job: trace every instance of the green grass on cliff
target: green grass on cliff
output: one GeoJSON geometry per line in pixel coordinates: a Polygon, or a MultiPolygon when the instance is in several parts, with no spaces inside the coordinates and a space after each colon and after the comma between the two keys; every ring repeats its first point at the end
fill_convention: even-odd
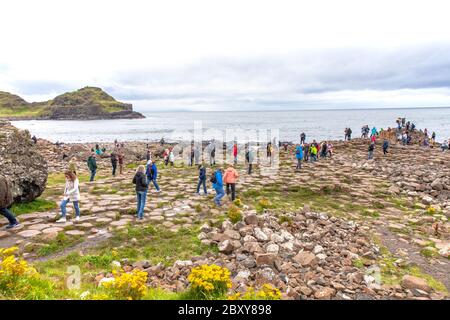
{"type": "Polygon", "coordinates": [[[0,118],[19,117],[37,117],[43,115],[45,112],[46,108],[44,107],[22,106],[23,107],[18,107],[13,109],[9,108],[4,108],[0,107],[0,118]]]}

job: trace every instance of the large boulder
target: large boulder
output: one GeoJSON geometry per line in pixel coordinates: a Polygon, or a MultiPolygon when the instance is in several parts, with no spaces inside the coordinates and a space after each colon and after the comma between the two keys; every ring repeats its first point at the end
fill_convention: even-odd
{"type": "Polygon", "coordinates": [[[15,202],[24,202],[31,201],[41,195],[45,188],[48,175],[47,163],[42,155],[38,151],[36,146],[32,140],[29,132],[17,129],[8,122],[0,120],[0,174],[6,177],[11,182],[13,196],[15,202]]]}

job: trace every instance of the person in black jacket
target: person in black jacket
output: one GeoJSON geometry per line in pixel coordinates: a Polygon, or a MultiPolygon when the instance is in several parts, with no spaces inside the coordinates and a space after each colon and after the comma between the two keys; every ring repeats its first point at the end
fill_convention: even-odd
{"type": "Polygon", "coordinates": [[[368,160],[369,160],[373,159],[373,155],[375,147],[375,143],[371,142],[368,149],[368,160]]]}
{"type": "Polygon", "coordinates": [[[132,182],[135,184],[135,188],[137,197],[137,216],[139,220],[142,220],[145,206],[147,193],[148,183],[145,172],[145,166],[141,165],[140,165],[137,170],[132,182]]]}
{"type": "Polygon", "coordinates": [[[111,158],[112,170],[112,175],[115,176],[116,174],[116,172],[118,160],[117,154],[114,152],[112,152],[110,158],[111,158]]]}
{"type": "Polygon", "coordinates": [[[206,169],[203,164],[198,166],[199,172],[199,180],[198,182],[196,194],[200,194],[200,188],[203,184],[204,194],[207,195],[206,181],[206,169]]]}

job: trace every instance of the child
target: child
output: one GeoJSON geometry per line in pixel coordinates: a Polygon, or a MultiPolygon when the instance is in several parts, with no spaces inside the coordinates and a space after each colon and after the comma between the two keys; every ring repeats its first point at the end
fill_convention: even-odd
{"type": "Polygon", "coordinates": [[[65,173],[66,183],[64,193],[64,197],[62,201],[60,206],[61,212],[61,218],[55,222],[60,223],[64,223],[67,221],[66,216],[66,207],[69,202],[72,201],[75,210],[76,216],[75,220],[78,221],[80,218],[79,201],[80,197],[79,186],[79,181],[76,175],[71,171],[66,171],[65,173]]]}

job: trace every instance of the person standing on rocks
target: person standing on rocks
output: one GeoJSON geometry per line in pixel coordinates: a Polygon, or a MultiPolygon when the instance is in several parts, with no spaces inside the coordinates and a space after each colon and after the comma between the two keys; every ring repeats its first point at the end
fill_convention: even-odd
{"type": "Polygon", "coordinates": [[[389,143],[387,139],[384,139],[382,147],[383,151],[383,153],[385,156],[388,152],[389,143]]]}
{"type": "Polygon", "coordinates": [[[160,188],[157,182],[157,177],[158,173],[156,163],[151,160],[149,160],[147,164],[146,173],[148,181],[148,183],[149,185],[151,181],[156,189],[157,194],[158,193],[160,192],[160,188]]]}
{"type": "Polygon", "coordinates": [[[112,152],[110,157],[111,161],[112,169],[112,175],[115,176],[116,174],[116,172],[118,160],[117,154],[114,152],[112,152]]]}
{"type": "Polygon", "coordinates": [[[300,135],[300,144],[303,145],[306,141],[306,135],[303,131],[300,135]]]}
{"type": "Polygon", "coordinates": [[[212,145],[212,148],[210,152],[210,166],[213,167],[211,166],[215,165],[215,151],[216,153],[215,147],[216,146],[212,145]]]}
{"type": "Polygon", "coordinates": [[[19,223],[13,214],[7,208],[13,204],[13,197],[11,187],[8,180],[3,176],[0,175],[0,214],[7,218],[9,223],[6,227],[6,229],[11,229],[16,227],[20,224],[19,223]]]}
{"type": "Polygon", "coordinates": [[[246,154],[246,160],[248,164],[248,174],[251,175],[252,173],[254,158],[254,153],[250,146],[249,146],[247,151],[246,154]]]}
{"type": "Polygon", "coordinates": [[[295,149],[295,155],[297,162],[296,169],[298,172],[301,168],[301,164],[303,157],[303,147],[301,145],[297,145],[295,149]]]}
{"type": "Polygon", "coordinates": [[[235,199],[236,182],[239,176],[238,172],[235,170],[232,164],[229,164],[228,168],[226,169],[223,177],[223,181],[226,185],[226,193],[229,197],[231,191],[231,201],[234,201],[235,199]]]}
{"type": "Polygon", "coordinates": [[[318,153],[316,145],[313,142],[310,146],[310,152],[309,150],[311,162],[313,162],[317,161],[317,151],[318,153]]]}
{"type": "Polygon", "coordinates": [[[146,155],[146,161],[149,162],[147,161],[151,160],[151,151],[149,150],[147,150],[146,155]]]}
{"type": "Polygon", "coordinates": [[[238,155],[238,147],[236,141],[233,146],[233,150],[234,164],[237,165],[238,155]]]}
{"type": "Polygon", "coordinates": [[[198,196],[200,193],[200,187],[203,185],[204,194],[207,195],[206,180],[206,169],[204,165],[202,164],[198,166],[199,174],[199,178],[197,186],[196,193],[198,196]]]}
{"type": "Polygon", "coordinates": [[[371,142],[368,149],[368,160],[369,160],[373,159],[373,155],[375,147],[375,143],[371,142]]]}
{"type": "Polygon", "coordinates": [[[214,189],[216,192],[216,197],[214,198],[214,202],[217,206],[221,207],[221,203],[220,200],[224,197],[225,193],[223,187],[223,172],[221,168],[218,168],[213,174],[211,178],[212,185],[214,189]]]}
{"type": "Polygon", "coordinates": [[[123,173],[124,165],[124,156],[123,149],[122,147],[119,151],[118,156],[119,172],[122,176],[123,173]]]}
{"type": "Polygon", "coordinates": [[[137,218],[140,220],[144,219],[143,218],[144,210],[146,201],[148,186],[148,182],[145,173],[145,167],[141,164],[137,169],[136,173],[132,181],[135,185],[135,189],[137,197],[137,218]]]}
{"type": "Polygon", "coordinates": [[[351,139],[352,132],[351,128],[347,128],[347,140],[350,141],[351,139]]]}
{"type": "Polygon", "coordinates": [[[95,152],[92,152],[87,161],[87,164],[90,171],[90,182],[94,181],[94,180],[96,173],[97,169],[97,165],[96,161],[95,152]]]}
{"type": "Polygon", "coordinates": [[[55,222],[59,223],[63,223],[67,221],[66,216],[66,207],[69,202],[72,201],[75,211],[76,216],[75,220],[77,221],[80,219],[79,198],[80,200],[79,181],[76,175],[71,171],[66,171],[65,173],[66,183],[64,193],[64,197],[62,201],[60,206],[61,212],[61,218],[55,222]]]}
{"type": "Polygon", "coordinates": [[[170,163],[171,166],[174,166],[175,156],[173,152],[173,148],[172,147],[169,151],[169,154],[168,159],[170,163]]]}

